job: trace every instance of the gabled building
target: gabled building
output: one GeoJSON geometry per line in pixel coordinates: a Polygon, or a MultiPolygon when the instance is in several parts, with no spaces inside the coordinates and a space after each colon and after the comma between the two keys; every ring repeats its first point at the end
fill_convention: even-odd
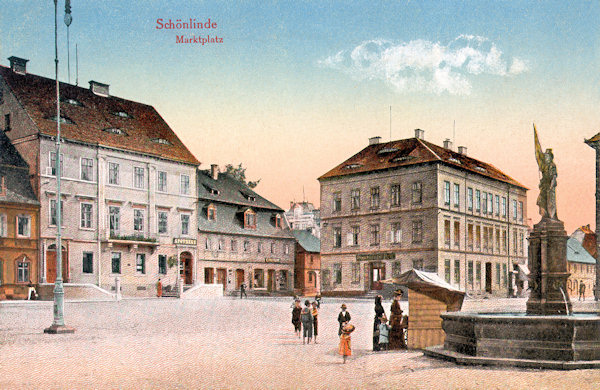
{"type": "Polygon", "coordinates": [[[293,230],[292,232],[296,240],[294,286],[295,293],[302,296],[314,296],[320,293],[320,273],[321,269],[320,252],[320,242],[319,238],[311,234],[311,232],[304,230],[293,230]]]}
{"type": "Polygon", "coordinates": [[[28,298],[28,284],[37,284],[38,276],[38,229],[39,203],[33,191],[30,181],[28,165],[11,143],[7,136],[0,129],[0,299],[12,298],[28,298]]]}
{"type": "Polygon", "coordinates": [[[290,202],[290,208],[284,214],[287,221],[292,230],[302,230],[309,231],[310,233],[318,238],[320,237],[320,210],[315,208],[313,204],[309,202],[304,201],[302,202],[290,202]]]}
{"type": "Polygon", "coordinates": [[[210,170],[198,171],[198,257],[197,266],[200,276],[205,284],[222,283],[225,292],[231,293],[239,290],[242,283],[248,285],[248,291],[256,294],[279,293],[291,293],[293,288],[294,272],[294,238],[284,219],[282,209],[259,195],[243,183],[235,179],[226,173],[220,173],[217,165],[212,165],[210,170]]]}
{"type": "Polygon", "coordinates": [[[10,67],[0,66],[0,121],[4,121],[3,129],[28,164],[34,190],[41,204],[40,217],[36,227],[40,233],[40,283],[53,283],[56,276],[56,248],[54,242],[56,231],[56,158],[62,161],[63,248],[64,280],[71,283],[95,284],[108,290],[114,289],[115,279],[120,277],[123,295],[154,295],[157,280],[161,278],[164,285],[175,284],[178,274],[175,260],[182,259],[181,275],[187,285],[197,282],[190,268],[196,257],[196,171],[199,163],[159,114],[152,106],[112,96],[107,84],[91,81],[88,89],[60,82],[62,154],[56,157],[55,140],[57,133],[56,93],[55,80],[27,73],[26,60],[10,57],[10,67]]]}
{"type": "Polygon", "coordinates": [[[446,140],[443,147],[425,141],[423,130],[417,129],[413,138],[381,143],[379,137],[370,138],[368,146],[320,177],[322,230],[321,235],[321,286],[323,294],[357,294],[382,288],[381,280],[398,276],[403,272],[413,269],[435,272],[449,283],[472,294],[488,294],[506,296],[511,290],[512,283],[509,279],[516,264],[525,264],[527,259],[526,236],[527,231],[526,188],[521,184],[492,165],[468,156],[466,147],[460,147],[455,152],[450,141],[446,140]]]}
{"type": "Polygon", "coordinates": [[[573,234],[567,241],[567,270],[570,274],[567,280],[567,292],[572,300],[576,300],[580,298],[580,292],[584,293],[581,297],[584,299],[594,297],[594,290],[596,271],[596,260],[584,247],[573,234]]]}

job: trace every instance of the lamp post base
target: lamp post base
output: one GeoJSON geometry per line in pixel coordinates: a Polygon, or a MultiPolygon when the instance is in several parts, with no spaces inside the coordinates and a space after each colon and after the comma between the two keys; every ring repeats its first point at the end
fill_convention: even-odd
{"type": "Polygon", "coordinates": [[[52,325],[48,328],[44,329],[44,333],[49,334],[70,334],[75,333],[75,328],[70,327],[63,325],[52,325]]]}

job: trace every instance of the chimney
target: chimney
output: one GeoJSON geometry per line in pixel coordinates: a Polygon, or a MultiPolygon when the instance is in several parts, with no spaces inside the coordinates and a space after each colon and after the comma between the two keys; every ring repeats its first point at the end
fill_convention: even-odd
{"type": "Polygon", "coordinates": [[[13,72],[19,74],[25,75],[26,73],[26,63],[30,60],[20,58],[13,56],[12,56],[8,58],[8,59],[10,63],[10,67],[13,72]]]}
{"type": "Polygon", "coordinates": [[[467,155],[467,147],[465,146],[459,146],[458,149],[458,153],[460,154],[467,155]]]}
{"type": "Polygon", "coordinates": [[[424,130],[420,129],[415,129],[415,138],[419,139],[424,140],[424,130]]]}
{"type": "Polygon", "coordinates": [[[95,81],[91,80],[92,81],[89,81],[90,86],[90,90],[95,94],[100,96],[107,97],[109,96],[109,85],[95,81]]]}
{"type": "Polygon", "coordinates": [[[219,169],[217,164],[211,164],[211,176],[213,180],[218,180],[219,169]]]}
{"type": "Polygon", "coordinates": [[[369,145],[375,145],[380,143],[381,138],[380,136],[377,136],[369,138],[369,145]]]}
{"type": "Polygon", "coordinates": [[[443,147],[446,149],[453,150],[453,144],[451,140],[449,139],[445,139],[443,143],[443,147]]]}

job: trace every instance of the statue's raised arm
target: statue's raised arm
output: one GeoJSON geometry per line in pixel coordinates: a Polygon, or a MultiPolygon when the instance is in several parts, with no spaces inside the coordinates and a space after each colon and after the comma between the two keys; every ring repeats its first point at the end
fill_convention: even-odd
{"type": "Polygon", "coordinates": [[[553,156],[552,149],[547,149],[546,152],[543,152],[540,144],[536,128],[534,123],[534,139],[536,160],[540,171],[542,175],[539,185],[540,192],[537,201],[542,218],[557,219],[556,200],[557,170],[553,160],[553,156]]]}

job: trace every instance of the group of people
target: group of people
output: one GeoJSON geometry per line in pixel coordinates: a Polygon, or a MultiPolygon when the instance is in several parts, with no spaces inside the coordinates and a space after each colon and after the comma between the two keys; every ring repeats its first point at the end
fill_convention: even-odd
{"type": "Polygon", "coordinates": [[[300,338],[300,334],[302,333],[303,344],[310,343],[312,340],[314,334],[314,343],[317,344],[318,326],[318,315],[319,301],[310,302],[309,300],[304,301],[305,308],[301,308],[300,299],[296,298],[293,303],[292,318],[292,323],[294,327],[296,335],[300,338]]]}
{"type": "Polygon", "coordinates": [[[407,326],[407,317],[402,315],[403,311],[401,310],[400,303],[402,296],[402,290],[396,290],[394,299],[390,308],[391,314],[389,325],[382,303],[382,295],[375,296],[375,314],[373,330],[373,351],[378,351],[392,349],[407,349],[404,333],[407,326]]]}

